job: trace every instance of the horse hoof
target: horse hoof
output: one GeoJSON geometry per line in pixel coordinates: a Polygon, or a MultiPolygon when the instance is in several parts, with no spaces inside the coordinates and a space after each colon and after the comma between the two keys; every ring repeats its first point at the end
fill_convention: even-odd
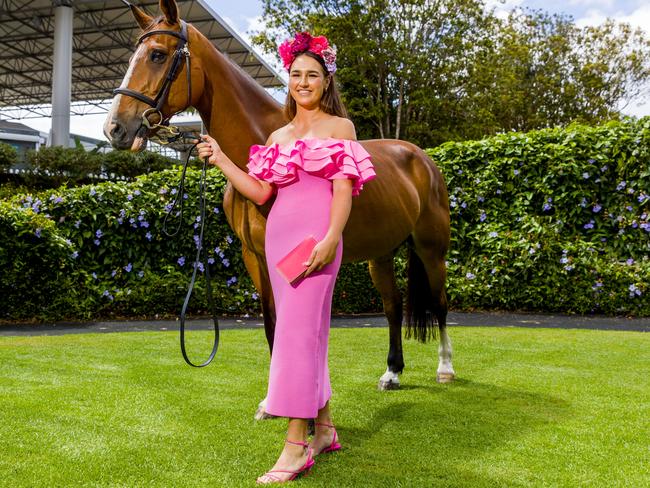
{"type": "Polygon", "coordinates": [[[447,372],[444,373],[440,372],[442,373],[437,373],[436,381],[443,384],[445,383],[449,383],[453,382],[455,378],[455,374],[447,372]]]}
{"type": "Polygon", "coordinates": [[[378,384],[378,389],[381,391],[391,390],[395,390],[400,388],[400,384],[399,381],[390,380],[386,381],[380,380],[378,384]]]}

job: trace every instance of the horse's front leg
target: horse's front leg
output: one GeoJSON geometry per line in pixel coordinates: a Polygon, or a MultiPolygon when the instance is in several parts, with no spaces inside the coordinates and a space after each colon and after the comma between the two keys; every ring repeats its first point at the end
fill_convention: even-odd
{"type": "Polygon", "coordinates": [[[401,294],[398,288],[394,273],[393,252],[380,258],[369,261],[369,270],[374,285],[381,295],[383,306],[389,325],[389,348],[386,371],[379,379],[378,388],[382,390],[397,389],[400,385],[399,375],[403,371],[404,365],[402,346],[401,330],[403,315],[401,294]]]}
{"type": "MultiPolygon", "coordinates": [[[[245,265],[259,294],[261,303],[266,337],[270,352],[272,352],[276,317],[274,300],[265,260],[254,253],[247,246],[242,246],[242,254],[245,265]]],[[[258,405],[254,418],[260,420],[273,417],[265,412],[266,401],[265,397],[258,405]]]]}

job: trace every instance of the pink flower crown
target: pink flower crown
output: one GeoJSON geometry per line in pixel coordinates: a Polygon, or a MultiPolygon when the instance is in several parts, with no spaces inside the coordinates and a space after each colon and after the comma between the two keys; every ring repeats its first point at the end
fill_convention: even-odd
{"type": "Polygon", "coordinates": [[[285,40],[278,48],[279,53],[285,68],[288,70],[296,57],[303,52],[309,51],[317,55],[322,58],[327,69],[330,74],[336,73],[336,50],[335,46],[330,46],[326,36],[318,36],[314,37],[307,32],[296,33],[295,38],[285,40]]]}

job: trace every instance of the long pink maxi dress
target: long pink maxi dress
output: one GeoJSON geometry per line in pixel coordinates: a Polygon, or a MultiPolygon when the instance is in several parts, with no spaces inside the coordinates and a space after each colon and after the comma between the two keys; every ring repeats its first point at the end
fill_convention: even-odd
{"type": "Polygon", "coordinates": [[[265,239],[265,250],[276,310],[276,324],[269,376],[266,411],[270,415],[297,418],[316,418],[318,410],[324,406],[331,396],[328,362],[328,342],[332,296],[338,271],[341,263],[343,242],[339,242],[335,260],[294,285],[288,284],[275,268],[276,263],[311,233],[319,241],[323,239],[329,229],[333,179],[348,178],[353,179],[353,195],[358,195],[364,184],[376,176],[369,154],[357,141],[331,138],[304,138],[284,146],[273,144],[269,146],[253,145],[250,149],[248,167],[250,176],[276,184],[277,195],[267,219],[265,239]]]}

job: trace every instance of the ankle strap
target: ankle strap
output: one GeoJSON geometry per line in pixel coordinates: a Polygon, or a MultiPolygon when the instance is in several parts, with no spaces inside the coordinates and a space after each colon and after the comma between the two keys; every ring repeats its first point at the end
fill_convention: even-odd
{"type": "Polygon", "coordinates": [[[286,439],[286,443],[287,442],[291,444],[300,445],[304,447],[308,447],[308,445],[306,442],[298,441],[292,441],[288,439],[286,439]]]}
{"type": "Polygon", "coordinates": [[[315,422],[315,425],[319,425],[326,426],[331,428],[335,428],[333,427],[335,426],[327,423],[315,422]]]}

